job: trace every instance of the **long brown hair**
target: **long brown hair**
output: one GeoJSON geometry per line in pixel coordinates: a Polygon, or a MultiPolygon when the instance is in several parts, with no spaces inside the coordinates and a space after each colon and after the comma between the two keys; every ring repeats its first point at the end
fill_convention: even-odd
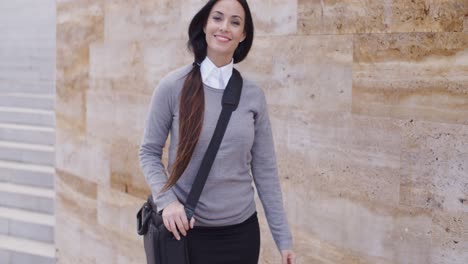
{"type": "Polygon", "coordinates": [[[169,178],[162,191],[165,191],[172,187],[178,180],[188,165],[197,143],[201,132],[204,116],[205,103],[202,79],[199,65],[194,65],[194,66],[186,78],[181,93],[179,111],[179,140],[178,142],[176,158],[171,168],[172,168],[169,178]]]}
{"type": "MultiPolygon", "coordinates": [[[[199,139],[201,132],[203,123],[205,107],[203,84],[200,69],[200,64],[207,55],[207,45],[204,31],[203,30],[211,10],[218,0],[209,0],[193,18],[190,24],[188,32],[189,38],[187,45],[189,49],[194,55],[194,61],[192,70],[187,75],[181,92],[179,112],[179,140],[177,150],[176,158],[171,168],[169,178],[162,190],[162,193],[175,185],[187,167],[199,139]]],[[[245,12],[245,23],[244,30],[246,34],[246,38],[237,47],[233,55],[234,64],[242,61],[248,54],[252,45],[254,36],[254,30],[253,21],[250,10],[246,0],[238,0],[245,12]]]]}

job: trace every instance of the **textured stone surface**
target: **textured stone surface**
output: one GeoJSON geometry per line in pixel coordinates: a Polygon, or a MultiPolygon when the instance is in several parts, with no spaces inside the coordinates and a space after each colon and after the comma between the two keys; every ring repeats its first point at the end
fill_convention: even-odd
{"type": "Polygon", "coordinates": [[[411,33],[409,34],[375,34],[357,35],[354,40],[353,93],[353,113],[367,115],[399,118],[406,119],[420,119],[429,121],[449,123],[468,124],[468,70],[468,33],[411,33]]]}
{"type": "MultiPolygon", "coordinates": [[[[468,239],[468,67],[467,2],[453,0],[435,1],[393,1],[269,0],[250,2],[256,25],[256,36],[250,56],[238,66],[243,75],[253,80],[263,88],[267,97],[275,141],[285,208],[293,233],[299,263],[380,263],[468,263],[468,239]]],[[[149,191],[139,167],[137,154],[151,94],[163,75],[193,60],[185,48],[188,22],[205,0],[147,1],[100,0],[96,1],[58,1],[57,6],[57,229],[56,235],[58,263],[145,263],[141,239],[135,233],[135,213],[149,191]]],[[[279,263],[279,254],[270,234],[259,202],[262,237],[261,263],[279,263]]]]}
{"type": "Polygon", "coordinates": [[[90,44],[96,41],[102,40],[104,36],[104,1],[93,1],[92,3],[82,0],[77,1],[57,1],[57,61],[56,66],[57,70],[56,77],[57,94],[56,107],[56,123],[58,128],[65,128],[70,129],[84,133],[85,128],[86,108],[85,106],[86,102],[85,90],[89,87],[89,80],[90,64],[89,62],[90,44]]]}
{"type": "Polygon", "coordinates": [[[287,109],[298,109],[316,111],[330,111],[349,112],[351,108],[352,68],[352,40],[351,36],[335,35],[329,36],[299,36],[265,37],[257,38],[251,55],[255,58],[242,63],[241,68],[245,75],[256,80],[265,91],[269,104],[282,107],[284,112],[287,109]]]}
{"type": "Polygon", "coordinates": [[[400,190],[400,199],[401,203],[415,207],[434,209],[456,212],[468,212],[468,204],[466,201],[468,194],[468,127],[459,125],[429,123],[425,122],[410,121],[403,124],[404,132],[401,156],[402,160],[400,190]]]}
{"type": "Polygon", "coordinates": [[[403,0],[362,1],[358,0],[339,1],[335,0],[298,0],[298,31],[302,34],[332,34],[355,33],[377,33],[400,32],[463,32],[464,18],[468,12],[468,4],[466,1],[454,0],[415,0],[411,1],[403,0]]]}

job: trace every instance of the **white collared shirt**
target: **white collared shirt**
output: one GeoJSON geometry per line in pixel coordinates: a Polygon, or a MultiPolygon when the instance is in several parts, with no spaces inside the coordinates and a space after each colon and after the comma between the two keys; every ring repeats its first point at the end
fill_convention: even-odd
{"type": "Polygon", "coordinates": [[[233,60],[228,64],[220,68],[218,68],[207,56],[201,64],[200,67],[202,78],[204,84],[213,88],[220,89],[225,89],[229,80],[232,75],[233,67],[233,60]]]}

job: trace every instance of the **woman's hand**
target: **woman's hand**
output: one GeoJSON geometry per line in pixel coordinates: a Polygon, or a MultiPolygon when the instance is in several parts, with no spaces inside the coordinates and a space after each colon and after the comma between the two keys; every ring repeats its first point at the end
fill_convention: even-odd
{"type": "Polygon", "coordinates": [[[282,259],[282,264],[294,264],[296,260],[296,258],[295,253],[291,250],[283,250],[281,251],[282,259]]]}
{"type": "Polygon", "coordinates": [[[183,205],[179,201],[175,201],[165,207],[162,213],[162,216],[165,227],[172,233],[177,240],[180,240],[180,234],[186,236],[188,230],[194,226],[195,220],[192,216],[190,223],[190,228],[187,218],[183,205]]]}

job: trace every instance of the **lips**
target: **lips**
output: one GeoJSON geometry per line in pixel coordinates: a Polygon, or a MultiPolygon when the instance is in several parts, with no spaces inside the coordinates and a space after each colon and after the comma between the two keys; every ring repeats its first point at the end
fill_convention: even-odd
{"type": "Polygon", "coordinates": [[[227,42],[231,40],[232,40],[232,39],[226,36],[220,35],[214,35],[216,39],[222,42],[227,42]]]}

